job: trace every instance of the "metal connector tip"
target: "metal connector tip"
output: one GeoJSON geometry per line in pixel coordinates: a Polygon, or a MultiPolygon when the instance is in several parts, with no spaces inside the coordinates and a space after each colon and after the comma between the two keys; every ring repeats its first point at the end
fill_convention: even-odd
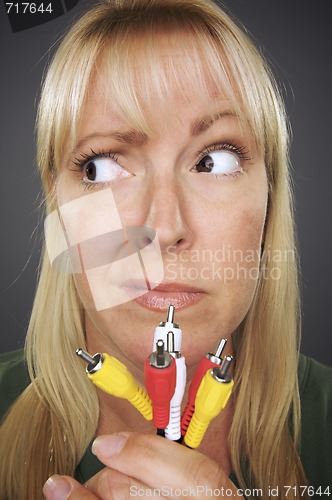
{"type": "Polygon", "coordinates": [[[168,308],[167,319],[166,321],[169,323],[174,323],[174,319],[175,307],[172,305],[171,304],[168,308]]]}
{"type": "Polygon", "coordinates": [[[214,354],[210,353],[209,353],[205,356],[216,365],[221,365],[222,361],[221,355],[227,343],[227,339],[226,338],[222,338],[219,342],[214,354]]]}
{"type": "Polygon", "coordinates": [[[156,344],[156,360],[157,366],[163,366],[165,363],[164,344],[163,340],[159,339],[156,344]]]}
{"type": "Polygon", "coordinates": [[[95,362],[94,358],[85,351],[82,349],[80,348],[75,351],[77,356],[81,357],[81,358],[89,364],[93,363],[95,362]]]}
{"type": "Polygon", "coordinates": [[[171,305],[168,308],[167,316],[166,321],[159,323],[160,328],[161,327],[165,327],[165,326],[179,329],[179,325],[175,323],[174,322],[175,306],[171,305]]]}
{"type": "Polygon", "coordinates": [[[231,356],[226,356],[223,361],[220,367],[219,373],[219,377],[222,379],[225,379],[228,372],[230,366],[233,360],[233,357],[231,356]]]}
{"type": "Polygon", "coordinates": [[[227,339],[226,338],[222,338],[219,343],[217,347],[215,352],[215,356],[220,358],[223,351],[227,343],[227,339]]]}
{"type": "Polygon", "coordinates": [[[174,337],[174,333],[171,331],[169,331],[167,335],[167,350],[169,353],[173,353],[174,351],[174,346],[175,342],[174,337]]]}
{"type": "Polygon", "coordinates": [[[150,354],[149,358],[148,359],[149,364],[154,367],[160,369],[166,368],[172,363],[173,359],[172,355],[168,353],[165,349],[164,341],[160,338],[156,343],[156,350],[150,354]]]}

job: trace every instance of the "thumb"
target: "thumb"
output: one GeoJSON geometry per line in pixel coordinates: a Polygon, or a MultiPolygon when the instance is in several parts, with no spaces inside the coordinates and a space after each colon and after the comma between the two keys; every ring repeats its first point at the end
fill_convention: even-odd
{"type": "Polygon", "coordinates": [[[47,500],[64,500],[68,499],[73,500],[95,500],[100,498],[89,491],[77,481],[71,477],[67,476],[53,475],[48,479],[44,485],[43,489],[43,493],[46,499],[47,500]]]}

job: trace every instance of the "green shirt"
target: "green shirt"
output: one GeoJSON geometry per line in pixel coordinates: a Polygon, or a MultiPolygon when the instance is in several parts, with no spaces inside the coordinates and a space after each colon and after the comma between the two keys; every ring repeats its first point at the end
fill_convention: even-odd
{"type": "MultiPolygon", "coordinates": [[[[301,355],[298,368],[302,415],[301,430],[301,444],[300,455],[309,483],[316,492],[320,487],[322,495],[315,495],[321,499],[328,498],[328,494],[323,494],[327,487],[331,487],[329,492],[332,497],[332,367],[326,366],[310,358],[301,355]]],[[[0,420],[11,405],[30,382],[24,360],[23,350],[0,355],[0,420]]],[[[89,447],[76,469],[75,476],[82,484],[104,467],[92,453],[89,447]]],[[[297,496],[301,497],[301,492],[297,492],[297,496]]],[[[235,477],[230,477],[236,482],[235,477]]]]}

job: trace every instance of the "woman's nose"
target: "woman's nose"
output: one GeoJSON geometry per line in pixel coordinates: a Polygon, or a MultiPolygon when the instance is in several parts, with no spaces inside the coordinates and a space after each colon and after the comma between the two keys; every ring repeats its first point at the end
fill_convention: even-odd
{"type": "Polygon", "coordinates": [[[156,232],[162,253],[165,253],[169,247],[175,247],[179,250],[188,249],[192,242],[193,233],[189,226],[189,220],[190,216],[183,187],[174,177],[166,180],[157,179],[147,190],[146,195],[146,207],[147,207],[144,225],[153,228],[156,232]]]}

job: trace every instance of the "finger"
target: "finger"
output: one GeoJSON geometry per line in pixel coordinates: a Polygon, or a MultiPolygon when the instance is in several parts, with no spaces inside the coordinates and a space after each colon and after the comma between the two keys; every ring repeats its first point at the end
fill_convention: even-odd
{"type": "Polygon", "coordinates": [[[44,485],[43,489],[43,493],[46,499],[47,500],[64,500],[70,498],[70,500],[100,500],[100,496],[97,496],[74,479],[68,476],[53,475],[49,478],[44,485]]]}
{"type": "Polygon", "coordinates": [[[104,469],[91,478],[83,485],[79,483],[74,479],[68,476],[53,475],[44,485],[43,492],[47,500],[97,500],[123,500],[131,498],[133,496],[139,496],[144,499],[146,490],[144,485],[121,473],[105,467],[104,469]]]}
{"type": "Polygon", "coordinates": [[[210,487],[219,487],[224,486],[236,491],[235,487],[224,472],[218,467],[216,463],[201,453],[197,452],[158,436],[132,433],[121,433],[99,437],[95,440],[92,450],[106,466],[132,477],[151,488],[164,488],[187,491],[198,485],[210,487]]]}

